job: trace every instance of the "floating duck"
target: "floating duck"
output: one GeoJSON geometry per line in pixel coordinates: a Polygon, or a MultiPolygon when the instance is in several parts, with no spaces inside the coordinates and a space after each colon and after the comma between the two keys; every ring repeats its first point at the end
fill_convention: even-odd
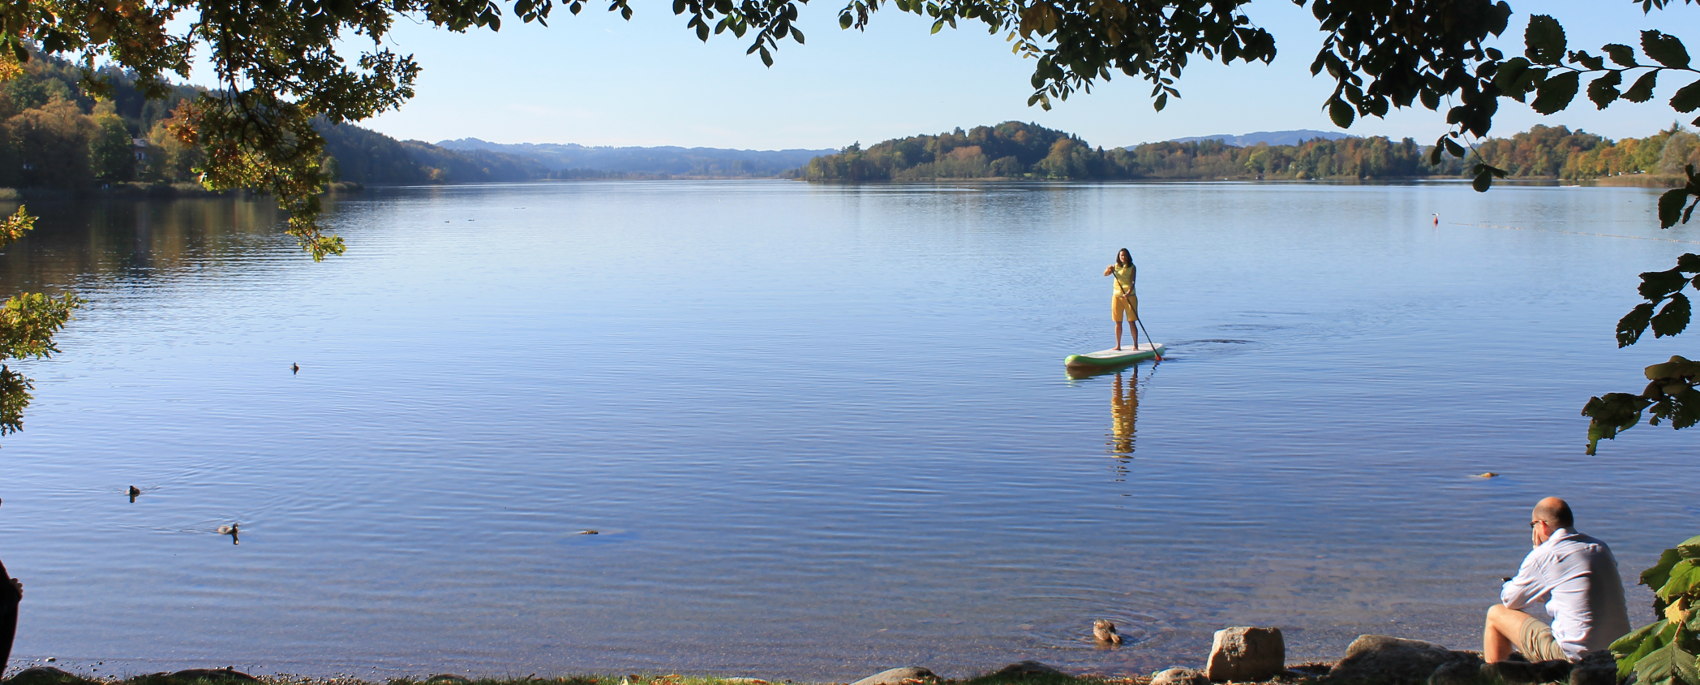
{"type": "Polygon", "coordinates": [[[1485,472],[1478,474],[1474,474],[1474,477],[1483,478],[1493,478],[1498,476],[1499,474],[1492,472],[1485,472]]]}
{"type": "Polygon", "coordinates": [[[128,487],[127,493],[129,500],[133,503],[141,493],[140,489],[133,485],[128,487]]]}
{"type": "Polygon", "coordinates": [[[1123,638],[1119,634],[1114,623],[1105,619],[1099,619],[1094,621],[1093,628],[1093,634],[1096,641],[1101,644],[1108,645],[1119,645],[1123,643],[1123,638]]]}
{"type": "Polygon", "coordinates": [[[239,523],[234,523],[227,525],[221,525],[216,529],[216,533],[222,535],[237,535],[239,532],[239,523]]]}
{"type": "Polygon", "coordinates": [[[587,529],[579,532],[578,534],[585,535],[596,535],[600,534],[600,531],[593,529],[587,529]]]}
{"type": "Polygon", "coordinates": [[[292,371],[292,375],[294,374],[298,374],[300,368],[298,363],[292,363],[291,367],[292,371]]]}

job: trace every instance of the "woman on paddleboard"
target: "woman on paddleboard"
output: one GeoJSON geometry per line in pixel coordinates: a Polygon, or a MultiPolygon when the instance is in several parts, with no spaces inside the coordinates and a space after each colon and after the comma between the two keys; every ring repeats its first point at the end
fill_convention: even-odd
{"type": "Polygon", "coordinates": [[[1122,248],[1117,254],[1115,263],[1106,267],[1103,276],[1113,276],[1112,316],[1115,328],[1116,350],[1122,350],[1122,321],[1126,321],[1128,330],[1132,335],[1134,349],[1138,349],[1138,333],[1136,327],[1137,320],[1138,302],[1134,289],[1136,274],[1136,267],[1133,263],[1128,249],[1122,248]]]}

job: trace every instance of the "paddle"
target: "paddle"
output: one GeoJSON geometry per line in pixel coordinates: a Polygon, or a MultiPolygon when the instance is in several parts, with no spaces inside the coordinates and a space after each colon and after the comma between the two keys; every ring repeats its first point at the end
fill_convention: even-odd
{"type": "MultiPolygon", "coordinates": [[[[1142,317],[1139,316],[1137,308],[1128,297],[1134,293],[1131,287],[1128,292],[1123,293],[1124,300],[1128,303],[1133,315],[1136,325],[1145,332],[1148,342],[1156,349],[1156,343],[1143,323],[1142,317]]],[[[1154,353],[1154,360],[1160,362],[1163,358],[1160,353],[1154,353]]],[[[1137,349],[1137,342],[1135,346],[1137,349]]]]}

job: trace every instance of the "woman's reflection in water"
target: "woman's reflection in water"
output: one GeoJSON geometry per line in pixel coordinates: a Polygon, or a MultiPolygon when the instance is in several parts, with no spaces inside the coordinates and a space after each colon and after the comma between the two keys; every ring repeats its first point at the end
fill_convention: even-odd
{"type": "Polygon", "coordinates": [[[1137,367],[1125,371],[1132,379],[1124,380],[1124,371],[1116,372],[1112,384],[1111,413],[1111,429],[1107,436],[1108,453],[1123,465],[1132,458],[1134,447],[1138,402],[1137,386],[1138,382],[1137,367]]]}

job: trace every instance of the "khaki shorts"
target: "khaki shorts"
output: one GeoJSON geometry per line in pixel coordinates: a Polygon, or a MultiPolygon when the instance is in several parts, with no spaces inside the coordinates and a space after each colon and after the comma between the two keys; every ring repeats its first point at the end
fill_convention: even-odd
{"type": "Polygon", "coordinates": [[[1532,661],[1567,660],[1570,659],[1559,646],[1547,624],[1533,617],[1528,617],[1519,630],[1518,648],[1532,661]]]}
{"type": "Polygon", "coordinates": [[[1119,322],[1126,320],[1137,320],[1137,305],[1138,301],[1136,296],[1129,296],[1125,298],[1119,295],[1112,295],[1112,316],[1114,321],[1119,322]]]}

